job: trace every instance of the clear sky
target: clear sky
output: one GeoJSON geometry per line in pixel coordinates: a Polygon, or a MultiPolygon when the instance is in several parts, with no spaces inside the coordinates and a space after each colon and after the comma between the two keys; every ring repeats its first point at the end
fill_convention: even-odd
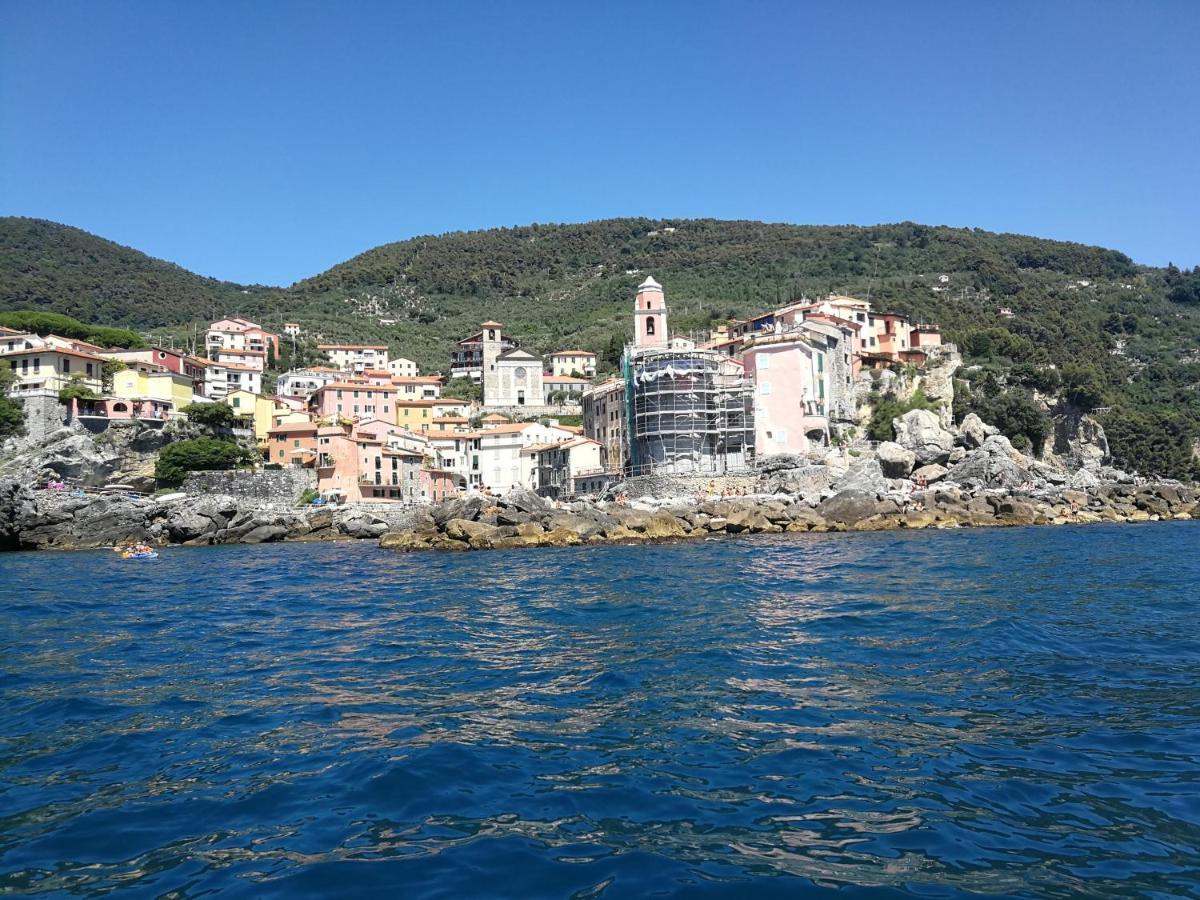
{"type": "Polygon", "coordinates": [[[620,216],[748,218],[799,223],[923,222],[1020,232],[1111,246],[1149,264],[1200,265],[1200,0],[1097,2],[645,2],[217,2],[0,0],[0,213],[43,217],[74,225],[206,274],[243,282],[288,284],[383,242],[451,230],[620,216]]]}

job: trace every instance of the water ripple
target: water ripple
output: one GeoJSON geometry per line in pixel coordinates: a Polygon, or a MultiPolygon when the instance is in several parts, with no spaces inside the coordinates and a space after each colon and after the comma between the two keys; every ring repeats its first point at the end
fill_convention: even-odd
{"type": "Polygon", "coordinates": [[[457,555],[387,553],[365,544],[173,549],[152,565],[132,566],[104,553],[3,555],[0,571],[0,892],[190,896],[789,896],[833,890],[852,896],[1189,896],[1200,892],[1200,566],[1194,522],[1156,525],[938,533],[780,536],[679,545],[457,555]]]}

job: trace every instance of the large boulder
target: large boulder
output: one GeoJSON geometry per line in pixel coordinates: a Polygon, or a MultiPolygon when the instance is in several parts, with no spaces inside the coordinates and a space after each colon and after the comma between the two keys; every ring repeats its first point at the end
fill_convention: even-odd
{"type": "Polygon", "coordinates": [[[491,546],[492,540],[501,536],[501,529],[496,526],[481,522],[464,519],[454,519],[446,523],[445,530],[445,535],[455,541],[464,542],[477,549],[483,549],[491,546]]]}
{"type": "Polygon", "coordinates": [[[389,525],[383,520],[368,514],[357,514],[340,521],[337,526],[339,530],[350,537],[358,539],[378,538],[389,531],[389,525]]]}
{"type": "Polygon", "coordinates": [[[819,504],[816,509],[817,514],[825,521],[850,526],[877,514],[879,507],[875,494],[856,490],[849,490],[838,493],[819,504]]]}
{"type": "Polygon", "coordinates": [[[486,500],[481,494],[473,493],[446,501],[431,508],[430,513],[435,523],[440,526],[454,519],[474,520],[478,518],[481,511],[486,504],[486,500]]]}
{"type": "Polygon", "coordinates": [[[865,457],[859,459],[848,469],[846,473],[833,483],[832,488],[836,493],[851,492],[860,492],[874,495],[886,493],[889,487],[879,461],[873,457],[865,457]]]}
{"type": "Polygon", "coordinates": [[[883,475],[888,478],[899,479],[908,477],[913,470],[916,460],[915,453],[894,442],[882,442],[878,447],[877,456],[883,475]]]}
{"type": "Polygon", "coordinates": [[[936,464],[930,464],[916,469],[911,473],[911,477],[915,481],[923,480],[925,484],[932,484],[945,478],[949,470],[944,466],[936,464]]]}
{"type": "Polygon", "coordinates": [[[524,487],[518,486],[509,490],[501,499],[501,505],[509,509],[528,514],[539,514],[547,511],[549,507],[545,500],[532,491],[524,487]]]}
{"type": "Polygon", "coordinates": [[[999,433],[995,426],[986,425],[976,413],[967,413],[958,429],[958,439],[963,446],[969,449],[977,449],[982,445],[986,438],[999,433]]]}
{"type": "Polygon", "coordinates": [[[830,487],[837,473],[824,465],[809,465],[805,464],[798,467],[774,470],[763,480],[762,487],[767,493],[779,493],[799,496],[808,499],[819,499],[830,487]]]}
{"type": "Polygon", "coordinates": [[[916,464],[923,465],[946,462],[954,445],[954,436],[943,428],[936,413],[918,408],[892,420],[896,438],[896,443],[915,454],[916,464]]]}
{"type": "Polygon", "coordinates": [[[761,474],[766,475],[783,470],[796,469],[807,465],[807,461],[802,455],[790,453],[781,453],[760,457],[756,463],[756,468],[761,474]]]}
{"type": "Polygon", "coordinates": [[[971,452],[960,462],[952,466],[947,475],[947,479],[959,484],[987,488],[998,488],[1011,489],[1031,486],[1035,477],[1031,470],[1032,461],[1015,450],[1007,439],[998,434],[987,438],[979,448],[971,452]]]}

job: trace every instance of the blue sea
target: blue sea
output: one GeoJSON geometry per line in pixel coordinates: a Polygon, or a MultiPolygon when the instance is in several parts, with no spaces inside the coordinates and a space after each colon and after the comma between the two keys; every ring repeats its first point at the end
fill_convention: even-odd
{"type": "Polygon", "coordinates": [[[124,562],[110,552],[0,555],[0,893],[169,897],[740,897],[1197,896],[1200,880],[1200,522],[1162,524],[745,538],[670,545],[452,554],[395,554],[365,543],[169,548],[155,562],[124,562]]]}

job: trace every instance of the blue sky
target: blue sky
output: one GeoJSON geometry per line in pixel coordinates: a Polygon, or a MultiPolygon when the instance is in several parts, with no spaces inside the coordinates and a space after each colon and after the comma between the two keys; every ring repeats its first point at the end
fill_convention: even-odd
{"type": "Polygon", "coordinates": [[[1200,2],[810,3],[545,3],[72,2],[0,0],[0,213],[43,217],[74,225],[206,274],[243,282],[289,284],[380,243],[449,230],[622,216],[747,218],[802,223],[874,223],[906,220],[1019,232],[1111,246],[1149,264],[1200,265],[1200,2]]]}

